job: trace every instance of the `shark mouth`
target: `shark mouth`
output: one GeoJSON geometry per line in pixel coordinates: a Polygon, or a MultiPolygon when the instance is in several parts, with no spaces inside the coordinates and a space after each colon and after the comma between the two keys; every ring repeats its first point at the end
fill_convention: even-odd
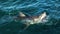
{"type": "Polygon", "coordinates": [[[44,12],[38,16],[26,17],[26,15],[24,13],[20,12],[19,14],[19,18],[17,19],[20,19],[21,23],[26,24],[33,24],[44,23],[48,21],[47,17],[46,19],[47,15],[46,12],[44,12]]]}

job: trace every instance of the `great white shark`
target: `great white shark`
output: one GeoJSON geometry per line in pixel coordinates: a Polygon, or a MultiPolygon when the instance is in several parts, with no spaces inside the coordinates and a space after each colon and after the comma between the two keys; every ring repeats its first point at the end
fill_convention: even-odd
{"type": "Polygon", "coordinates": [[[35,24],[40,24],[38,23],[46,24],[44,23],[48,21],[47,19],[46,21],[47,13],[45,12],[42,13],[38,16],[30,16],[32,17],[27,16],[22,12],[17,13],[20,14],[18,16],[20,17],[17,17],[21,23],[25,24],[26,26],[23,30],[23,31],[27,29],[30,25],[35,24]]]}

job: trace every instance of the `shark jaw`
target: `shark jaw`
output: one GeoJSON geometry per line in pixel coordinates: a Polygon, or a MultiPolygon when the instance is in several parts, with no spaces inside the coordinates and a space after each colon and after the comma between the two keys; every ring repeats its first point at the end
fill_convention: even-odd
{"type": "MultiPolygon", "coordinates": [[[[46,23],[45,17],[46,19],[47,14],[46,16],[46,12],[43,13],[37,17],[34,17],[30,19],[31,18],[25,18],[20,21],[24,24],[34,24],[43,23],[45,21],[46,23]]],[[[25,16],[24,15],[24,17],[25,17],[25,16]]]]}

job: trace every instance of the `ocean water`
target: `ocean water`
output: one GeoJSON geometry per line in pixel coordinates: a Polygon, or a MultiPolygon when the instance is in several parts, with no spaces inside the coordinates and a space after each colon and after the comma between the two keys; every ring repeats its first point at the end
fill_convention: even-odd
{"type": "Polygon", "coordinates": [[[0,34],[60,34],[60,0],[0,0],[0,34]],[[40,13],[42,13],[42,12],[47,12],[48,15],[49,17],[48,19],[49,19],[47,23],[42,25],[42,24],[34,24],[29,26],[26,30],[23,30],[26,26],[25,24],[19,22],[19,20],[15,21],[16,16],[18,16],[18,14],[19,12],[23,12],[24,14],[27,14],[28,16],[36,16],[39,15],[40,13]],[[22,31],[23,30],[23,31],[22,31]]]}

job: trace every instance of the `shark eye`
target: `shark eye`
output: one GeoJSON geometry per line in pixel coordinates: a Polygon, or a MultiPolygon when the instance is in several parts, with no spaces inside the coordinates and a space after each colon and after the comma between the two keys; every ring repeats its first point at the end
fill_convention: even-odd
{"type": "Polygon", "coordinates": [[[22,17],[26,17],[26,15],[24,13],[20,12],[19,11],[19,16],[22,17]]]}

